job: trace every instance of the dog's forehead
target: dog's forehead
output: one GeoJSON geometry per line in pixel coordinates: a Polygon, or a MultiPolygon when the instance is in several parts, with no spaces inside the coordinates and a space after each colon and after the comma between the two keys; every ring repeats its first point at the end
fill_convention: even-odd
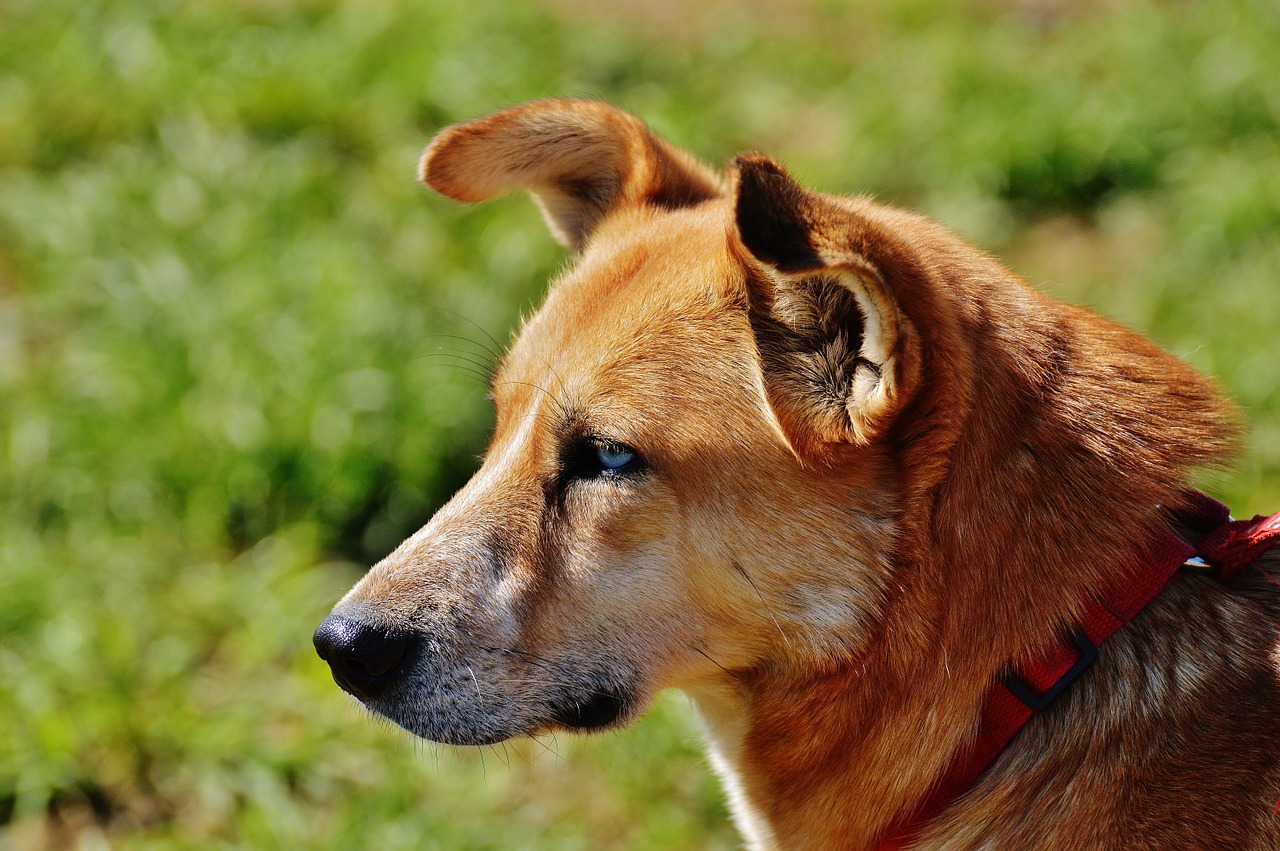
{"type": "Polygon", "coordinates": [[[600,230],[577,263],[553,282],[545,303],[526,323],[499,370],[504,377],[525,380],[545,372],[557,383],[578,376],[620,380],[632,369],[653,369],[668,351],[673,357],[680,349],[671,344],[679,338],[696,345],[698,338],[721,333],[736,321],[729,309],[740,302],[744,277],[728,249],[727,205],[712,202],[692,209],[674,211],[632,210],[611,217],[600,230]]]}

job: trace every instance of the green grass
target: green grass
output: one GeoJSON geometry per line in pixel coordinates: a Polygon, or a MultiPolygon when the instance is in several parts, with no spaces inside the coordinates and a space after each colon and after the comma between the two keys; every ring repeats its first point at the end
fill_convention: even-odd
{"type": "Polygon", "coordinates": [[[667,136],[716,164],[748,148],[775,154],[815,188],[875,195],[934,215],[1052,292],[1134,325],[1220,380],[1251,426],[1236,471],[1210,481],[1240,516],[1280,507],[1280,14],[1273,2],[1123,3],[791,2],[719,7],[712,3],[310,2],[137,3],[7,0],[0,16],[0,847],[235,848],[733,848],[736,840],[686,705],[669,697],[636,729],[592,739],[566,737],[473,752],[420,744],[369,719],[341,694],[310,647],[309,632],[362,570],[420,524],[470,473],[490,425],[482,385],[442,349],[485,360],[563,259],[525,198],[466,209],[428,195],[412,178],[418,150],[438,127],[521,100],[552,95],[600,96],[639,113],[667,136]]]}

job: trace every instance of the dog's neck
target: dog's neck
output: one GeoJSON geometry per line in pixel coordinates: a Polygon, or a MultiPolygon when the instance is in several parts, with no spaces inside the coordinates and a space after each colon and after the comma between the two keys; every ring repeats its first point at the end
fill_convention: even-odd
{"type": "Polygon", "coordinates": [[[932,385],[923,388],[897,437],[905,482],[891,601],[883,613],[879,634],[862,658],[821,674],[802,674],[779,659],[722,688],[690,691],[709,728],[714,760],[724,778],[740,826],[754,848],[860,848],[918,803],[974,729],[988,684],[1011,657],[1045,648],[1077,614],[1087,596],[1110,582],[1129,554],[1147,541],[1162,521],[1158,505],[1175,503],[1190,469],[1213,461],[1229,437],[1223,407],[1206,380],[1141,338],[1089,313],[1046,303],[1018,282],[1001,281],[987,291],[951,306],[967,348],[939,356],[932,385]]]}
{"type": "Polygon", "coordinates": [[[722,783],[736,826],[750,849],[770,849],[779,847],[768,814],[761,805],[759,791],[749,787],[750,780],[744,769],[744,749],[751,724],[750,713],[751,698],[748,691],[732,683],[719,683],[685,690],[686,695],[692,700],[703,720],[711,762],[722,783]]]}

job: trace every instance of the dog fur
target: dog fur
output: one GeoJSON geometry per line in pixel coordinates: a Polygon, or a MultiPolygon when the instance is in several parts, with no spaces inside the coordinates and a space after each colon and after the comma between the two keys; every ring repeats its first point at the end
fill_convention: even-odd
{"type": "MultiPolygon", "coordinates": [[[[367,705],[416,734],[444,743],[481,744],[553,729],[598,729],[627,723],[663,688],[681,688],[698,707],[740,830],[752,849],[865,849],[919,803],[973,733],[985,690],[1009,660],[1050,647],[1082,609],[1180,505],[1190,472],[1220,462],[1233,437],[1232,414],[1209,382],[1138,335],[1092,313],[1048,298],[934,222],[860,198],[831,197],[802,188],[776,162],[756,153],[734,159],[726,180],[653,134],[637,118],[596,102],[543,100],[443,130],[422,156],[422,180],[448,197],[473,203],[519,187],[533,193],[553,232],[576,256],[496,368],[490,384],[498,416],[491,446],[477,475],[417,533],[368,573],[334,610],[352,624],[412,638],[412,648],[367,705]]],[[[1280,849],[1280,707],[1277,678],[1280,595],[1264,570],[1280,566],[1272,557],[1227,586],[1194,575],[1181,579],[1107,643],[1087,673],[1018,735],[975,785],[915,837],[918,849],[1280,849]]]]}

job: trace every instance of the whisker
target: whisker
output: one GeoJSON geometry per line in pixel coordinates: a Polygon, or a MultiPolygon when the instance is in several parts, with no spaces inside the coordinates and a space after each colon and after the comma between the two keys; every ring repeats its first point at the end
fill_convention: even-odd
{"type": "Polygon", "coordinates": [[[789,648],[790,642],[786,634],[768,603],[752,579],[738,562],[734,562],[733,567],[746,579],[753,589],[760,600],[770,618],[773,622],[784,642],[789,648]]]}
{"type": "Polygon", "coordinates": [[[479,349],[485,354],[489,355],[491,359],[495,361],[500,359],[501,355],[500,351],[490,348],[484,344],[468,337],[452,334],[424,334],[421,339],[441,339],[452,340],[469,343],[479,349]]]}
{"type": "Polygon", "coordinates": [[[481,384],[487,386],[489,378],[487,374],[481,372],[473,368],[469,368],[458,363],[437,362],[422,365],[429,368],[447,368],[455,371],[475,378],[481,382],[481,384]]]}
{"type": "Polygon", "coordinates": [[[542,666],[550,666],[554,664],[540,656],[523,651],[516,650],[511,648],[482,647],[483,650],[517,656],[529,662],[542,666]]]}
{"type": "MultiPolygon", "coordinates": [[[[549,361],[543,358],[543,363],[552,374],[555,379],[558,390],[557,392],[561,394],[565,393],[565,385],[563,380],[559,374],[554,368],[549,361]]],[[[560,408],[563,415],[568,416],[569,407],[561,402],[560,408]]]]}
{"type": "Polygon", "coordinates": [[[552,755],[557,760],[563,759],[557,749],[555,749],[548,745],[536,736],[529,736],[529,738],[544,750],[552,755]]]}
{"type": "Polygon", "coordinates": [[[610,692],[594,688],[586,684],[564,680],[550,680],[522,678],[506,680],[511,683],[541,685],[567,689],[594,695],[610,695],[610,692]]]}
{"type": "MultiPolygon", "coordinates": [[[[503,683],[514,684],[526,684],[550,686],[556,688],[562,688],[594,695],[612,695],[612,692],[594,687],[581,682],[564,679],[540,679],[525,677],[514,677],[500,674],[503,683]]],[[[553,673],[559,673],[553,663],[531,654],[505,648],[484,647],[480,648],[490,652],[506,653],[515,656],[528,663],[553,673]]],[[[473,669],[468,664],[467,668],[474,680],[475,676],[473,669]]]]}
{"type": "Polygon", "coordinates": [[[492,343],[494,348],[493,353],[496,359],[500,359],[500,353],[504,348],[485,328],[470,318],[459,312],[445,308],[440,308],[443,312],[448,313],[466,322],[478,330],[492,343]]]}
{"type": "Polygon", "coordinates": [[[499,756],[497,745],[490,745],[489,748],[504,766],[509,769],[511,767],[509,754],[506,751],[505,742],[501,743],[503,750],[503,755],[499,756]]]}
{"type": "Polygon", "coordinates": [[[472,353],[440,349],[433,352],[429,352],[413,356],[412,360],[420,360],[430,358],[451,358],[472,365],[488,374],[491,365],[472,353]]]}
{"type": "Polygon", "coordinates": [[[548,398],[557,408],[561,416],[567,420],[571,418],[571,414],[569,408],[551,392],[545,388],[532,383],[516,381],[506,381],[495,384],[494,386],[522,386],[535,389],[545,394],[548,398]]]}
{"type": "Polygon", "coordinates": [[[691,649],[701,655],[717,667],[721,669],[724,673],[732,678],[736,678],[736,675],[709,655],[699,647],[691,645],[691,649]]]}

